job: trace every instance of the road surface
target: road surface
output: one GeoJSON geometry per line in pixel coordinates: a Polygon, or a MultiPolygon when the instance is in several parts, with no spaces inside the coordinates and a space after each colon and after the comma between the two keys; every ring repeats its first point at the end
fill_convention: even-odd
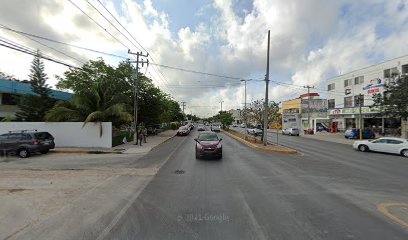
{"type": "Polygon", "coordinates": [[[155,163],[167,160],[158,173],[134,201],[128,203],[121,211],[112,213],[114,221],[102,231],[91,237],[99,239],[382,239],[408,239],[408,213],[406,205],[408,201],[408,176],[407,172],[408,160],[398,156],[370,153],[355,152],[350,146],[294,137],[281,137],[282,142],[301,151],[300,155],[289,155],[275,154],[254,150],[222,134],[223,152],[223,160],[195,160],[193,139],[198,133],[193,131],[189,136],[175,138],[140,159],[141,166],[148,166],[150,162],[155,163]]]}

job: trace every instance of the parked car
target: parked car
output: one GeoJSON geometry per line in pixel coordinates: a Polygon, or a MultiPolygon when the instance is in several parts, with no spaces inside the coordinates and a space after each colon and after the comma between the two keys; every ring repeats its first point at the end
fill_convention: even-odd
{"type": "Polygon", "coordinates": [[[222,138],[219,138],[217,134],[213,132],[207,131],[203,132],[200,132],[197,138],[193,139],[196,141],[195,147],[195,151],[196,159],[198,159],[205,156],[212,157],[216,157],[219,159],[223,158],[222,157],[222,143],[221,145],[222,138]]]}
{"type": "Polygon", "coordinates": [[[261,136],[263,133],[262,125],[257,125],[257,126],[253,128],[249,128],[247,129],[247,133],[253,135],[257,136],[261,136]]]}
{"type": "Polygon", "coordinates": [[[283,130],[282,131],[282,135],[298,136],[299,136],[300,133],[298,128],[288,128],[283,130]]]}
{"type": "Polygon", "coordinates": [[[194,128],[194,124],[192,123],[191,123],[189,124],[188,125],[189,129],[191,132],[194,128]]]}
{"type": "Polygon", "coordinates": [[[408,140],[406,139],[398,138],[386,137],[385,137],[373,140],[359,140],[354,142],[353,147],[355,149],[363,152],[370,151],[389,153],[395,154],[399,154],[405,157],[408,157],[408,140]]]}
{"type": "Polygon", "coordinates": [[[48,132],[26,131],[21,131],[17,132],[15,131],[4,134],[0,135],[0,149],[1,153],[9,154],[7,153],[17,154],[20,158],[25,158],[29,156],[33,153],[39,152],[43,154],[48,153],[50,149],[55,149],[54,137],[48,132]]]}
{"type": "MultiPolygon", "coordinates": [[[[360,133],[359,129],[355,128],[353,128],[345,131],[344,137],[346,138],[355,139],[359,139],[360,137],[360,133]]],[[[367,128],[363,128],[362,133],[363,140],[364,139],[368,139],[375,138],[375,134],[372,130],[367,128]]]]}
{"type": "Polygon", "coordinates": [[[177,136],[187,136],[190,132],[189,128],[186,126],[181,126],[177,131],[177,136]]]}
{"type": "Polygon", "coordinates": [[[198,124],[197,129],[197,131],[205,131],[205,126],[202,124],[198,124]]]}
{"type": "Polygon", "coordinates": [[[211,131],[218,132],[220,132],[221,126],[217,124],[215,124],[211,126],[211,131]]]}
{"type": "Polygon", "coordinates": [[[245,123],[243,123],[239,126],[242,128],[245,128],[246,127],[245,123]]]}
{"type": "Polygon", "coordinates": [[[232,126],[233,127],[238,127],[238,124],[237,123],[233,123],[232,126]]]}

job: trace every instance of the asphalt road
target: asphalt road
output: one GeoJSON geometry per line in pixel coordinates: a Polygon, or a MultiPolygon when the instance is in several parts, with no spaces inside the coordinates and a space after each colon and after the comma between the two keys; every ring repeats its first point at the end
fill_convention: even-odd
{"type": "Polygon", "coordinates": [[[408,230],[404,224],[408,222],[408,212],[404,204],[408,203],[408,176],[407,172],[408,160],[398,156],[370,153],[355,152],[350,146],[294,137],[280,137],[283,143],[303,152],[298,155],[288,155],[274,154],[254,150],[220,133],[223,140],[223,160],[195,160],[193,138],[197,136],[197,132],[192,132],[188,137],[177,137],[158,147],[138,161],[140,166],[164,163],[158,174],[154,177],[137,198],[116,214],[115,219],[105,230],[100,233],[97,239],[382,239],[408,239],[408,230]],[[380,204],[389,204],[385,211],[379,211],[380,204]]]}

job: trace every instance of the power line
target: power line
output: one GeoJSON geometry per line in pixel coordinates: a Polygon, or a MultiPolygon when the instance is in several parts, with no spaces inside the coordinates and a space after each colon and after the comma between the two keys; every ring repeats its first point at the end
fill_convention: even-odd
{"type": "Polygon", "coordinates": [[[96,24],[107,33],[114,39],[127,49],[129,49],[126,45],[117,38],[112,34],[105,28],[95,20],[88,14],[84,11],[78,6],[70,0],[67,0],[73,5],[85,15],[96,24]]]}
{"type": "MultiPolygon", "coordinates": [[[[126,32],[143,50],[151,55],[151,53],[144,48],[136,39],[127,29],[127,28],[123,26],[120,22],[104,5],[98,0],[99,3],[113,18],[126,32]]],[[[161,81],[163,81],[164,84],[161,86],[166,87],[165,83],[166,84],[170,84],[169,83],[161,71],[154,66],[152,68],[156,73],[159,77],[161,81]]],[[[111,25],[115,27],[119,33],[123,35],[132,45],[138,49],[139,49],[129,38],[118,29],[99,11],[98,11],[111,25]]],[[[167,88],[173,95],[176,95],[171,89],[167,88]]],[[[154,64],[155,62],[152,56],[150,56],[151,59],[154,64]]]]}
{"type": "MultiPolygon", "coordinates": [[[[0,46],[1,46],[18,51],[24,53],[34,56],[36,56],[36,53],[31,50],[26,50],[20,47],[17,47],[8,45],[1,43],[0,42],[0,46]]],[[[71,65],[58,60],[56,60],[47,56],[41,55],[40,58],[53,62],[59,64],[72,68],[77,68],[71,65]]]]}
{"type": "Polygon", "coordinates": [[[30,33],[25,32],[13,29],[2,24],[0,24],[0,28],[23,35],[28,36],[39,39],[51,42],[56,43],[67,46],[80,49],[83,50],[101,54],[114,57],[123,59],[127,59],[126,57],[115,54],[105,52],[93,49],[80,46],[64,42],[37,35],[30,33]]]}
{"type": "Polygon", "coordinates": [[[150,52],[146,50],[133,36],[120,22],[104,5],[99,1],[101,0],[97,0],[102,7],[107,11],[120,26],[124,29],[137,44],[146,52],[150,52]]]}

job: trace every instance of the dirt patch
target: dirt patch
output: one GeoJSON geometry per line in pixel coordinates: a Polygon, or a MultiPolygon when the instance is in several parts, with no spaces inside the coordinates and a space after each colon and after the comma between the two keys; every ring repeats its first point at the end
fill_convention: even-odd
{"type": "Polygon", "coordinates": [[[29,189],[16,188],[14,189],[0,189],[0,193],[1,192],[16,193],[17,192],[27,191],[29,189]]]}

